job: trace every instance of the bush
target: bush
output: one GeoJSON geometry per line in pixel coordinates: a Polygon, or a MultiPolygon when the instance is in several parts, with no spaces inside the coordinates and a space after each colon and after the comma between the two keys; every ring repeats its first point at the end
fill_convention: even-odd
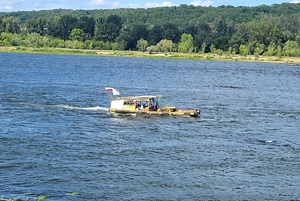
{"type": "Polygon", "coordinates": [[[3,46],[10,46],[11,44],[11,39],[13,38],[13,34],[11,33],[2,32],[0,36],[0,45],[3,46]]]}
{"type": "Polygon", "coordinates": [[[80,41],[74,40],[75,41],[68,40],[64,42],[66,43],[65,44],[66,48],[75,49],[84,49],[84,43],[80,41]]]}
{"type": "Polygon", "coordinates": [[[156,46],[152,46],[154,45],[150,46],[146,48],[148,53],[151,54],[155,52],[158,52],[159,50],[160,49],[156,46]]]}
{"type": "Polygon", "coordinates": [[[290,40],[286,42],[283,49],[284,55],[292,57],[295,57],[300,56],[300,52],[299,48],[300,50],[299,44],[295,41],[290,41],[290,40]]]}
{"type": "Polygon", "coordinates": [[[248,50],[246,46],[244,45],[240,45],[239,49],[240,51],[240,55],[245,56],[249,55],[248,54],[248,50]]]}
{"type": "Polygon", "coordinates": [[[14,34],[13,37],[12,37],[10,42],[12,46],[20,46],[22,43],[22,39],[20,35],[16,34],[14,34]]]}
{"type": "Polygon", "coordinates": [[[48,45],[49,47],[58,48],[65,48],[65,45],[64,40],[56,38],[52,38],[54,39],[50,40],[48,45]]]}

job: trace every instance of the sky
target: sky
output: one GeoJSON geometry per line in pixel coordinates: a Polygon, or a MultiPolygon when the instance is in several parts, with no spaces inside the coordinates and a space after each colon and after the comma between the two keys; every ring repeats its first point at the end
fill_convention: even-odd
{"type": "Polygon", "coordinates": [[[256,6],[264,4],[268,5],[286,3],[300,3],[300,0],[252,0],[248,1],[244,0],[0,0],[0,12],[25,11],[32,11],[58,9],[75,9],[73,10],[82,9],[88,10],[99,9],[129,8],[146,8],[157,7],[174,6],[178,6],[182,4],[198,6],[211,6],[216,7],[221,5],[244,6],[256,6]]]}

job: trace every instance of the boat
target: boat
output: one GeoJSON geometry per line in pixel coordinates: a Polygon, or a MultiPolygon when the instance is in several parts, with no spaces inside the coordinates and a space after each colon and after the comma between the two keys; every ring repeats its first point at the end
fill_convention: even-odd
{"type": "MultiPolygon", "coordinates": [[[[159,99],[162,97],[158,95],[132,96],[122,97],[115,97],[110,95],[111,99],[109,111],[111,113],[127,114],[148,115],[161,115],[182,116],[186,116],[197,117],[201,114],[199,109],[180,109],[175,106],[167,106],[159,107],[159,99]]],[[[105,88],[107,93],[112,92],[114,96],[115,95],[119,95],[120,94],[116,89],[107,87],[105,88]]]]}

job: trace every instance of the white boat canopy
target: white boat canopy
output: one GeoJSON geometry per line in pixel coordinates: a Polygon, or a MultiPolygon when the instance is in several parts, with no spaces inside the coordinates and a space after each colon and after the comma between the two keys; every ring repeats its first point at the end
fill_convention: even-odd
{"type": "Polygon", "coordinates": [[[123,100],[127,101],[131,100],[132,101],[136,100],[139,101],[153,99],[157,98],[157,99],[162,97],[159,95],[147,95],[145,96],[137,96],[121,97],[116,97],[111,99],[114,100],[123,100]]]}

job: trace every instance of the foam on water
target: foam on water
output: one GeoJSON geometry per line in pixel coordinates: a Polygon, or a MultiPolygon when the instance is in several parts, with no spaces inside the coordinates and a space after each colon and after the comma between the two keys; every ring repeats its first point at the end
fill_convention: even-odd
{"type": "Polygon", "coordinates": [[[93,111],[108,111],[109,109],[109,108],[97,106],[93,107],[79,107],[67,105],[55,105],[51,107],[53,107],[66,109],[71,110],[78,110],[93,111]]]}
{"type": "Polygon", "coordinates": [[[35,103],[21,102],[19,105],[35,107],[53,108],[58,108],[70,110],[75,110],[92,111],[109,111],[109,108],[99,106],[89,107],[83,107],[73,106],[66,104],[60,104],[56,105],[48,104],[35,103]]]}

